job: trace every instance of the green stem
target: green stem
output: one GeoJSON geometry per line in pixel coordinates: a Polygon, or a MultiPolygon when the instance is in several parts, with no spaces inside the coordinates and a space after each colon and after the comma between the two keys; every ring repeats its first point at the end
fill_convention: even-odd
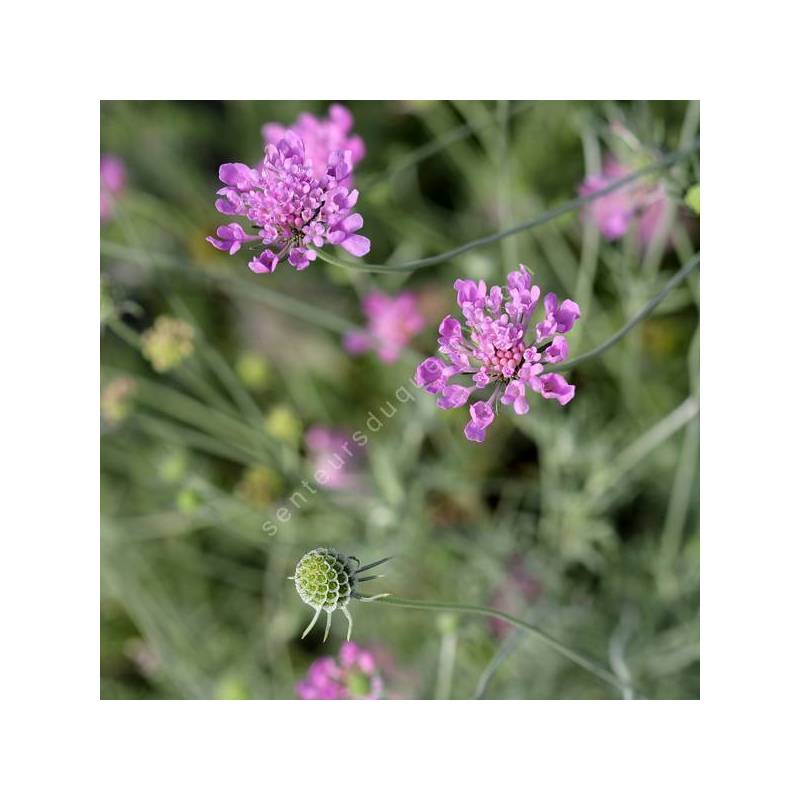
{"type": "Polygon", "coordinates": [[[394,606],[424,610],[447,611],[491,617],[503,620],[534,635],[564,657],[581,667],[620,691],[631,690],[631,686],[620,680],[610,672],[592,660],[560,642],[537,627],[502,611],[481,606],[462,604],[456,604],[416,601],[390,596],[376,599],[375,602],[394,606]]]}
{"type": "Polygon", "coordinates": [[[442,263],[471,250],[542,225],[562,215],[579,209],[597,199],[612,193],[620,188],[649,174],[663,170],[688,157],[698,150],[699,144],[695,143],[692,147],[682,151],[676,151],[651,164],[624,177],[593,193],[574,198],[528,221],[524,222],[500,232],[475,239],[438,255],[395,265],[377,264],[362,262],[344,262],[330,256],[318,249],[317,254],[323,261],[339,267],[389,273],[408,272],[442,263]]]}
{"type": "Polygon", "coordinates": [[[551,372],[561,372],[566,371],[578,365],[603,353],[615,344],[640,322],[648,316],[656,308],[675,286],[679,285],[700,263],[700,255],[698,254],[684,265],[665,285],[661,291],[646,304],[643,308],[612,336],[596,348],[569,361],[548,367],[546,371],[551,372]]]}

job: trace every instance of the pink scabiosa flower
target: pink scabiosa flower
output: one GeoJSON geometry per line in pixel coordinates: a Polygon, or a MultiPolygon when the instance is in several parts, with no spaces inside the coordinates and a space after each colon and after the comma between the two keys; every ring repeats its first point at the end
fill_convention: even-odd
{"type": "MultiPolygon", "coordinates": [[[[617,240],[625,235],[631,223],[638,219],[638,233],[640,241],[645,245],[649,243],[660,229],[664,221],[667,207],[665,189],[661,183],[645,185],[627,184],[608,194],[591,201],[585,209],[584,216],[594,224],[605,238],[611,241],[617,240]]],[[[601,173],[588,176],[581,185],[579,192],[582,197],[602,190],[631,173],[632,169],[610,158],[606,163],[601,173]]]]}
{"type": "Polygon", "coordinates": [[[352,437],[344,431],[320,426],[313,426],[306,432],[305,441],[316,481],[329,489],[344,491],[357,489],[362,482],[358,469],[360,458],[352,437]]]}
{"type": "Polygon", "coordinates": [[[395,297],[379,292],[372,292],[363,299],[362,307],[367,320],[367,329],[348,332],[344,338],[344,347],[350,354],[360,354],[372,349],[376,351],[379,359],[385,363],[392,363],[396,362],[405,346],[424,327],[425,321],[418,308],[416,297],[410,292],[404,292],[395,297]]]}
{"type": "Polygon", "coordinates": [[[341,647],[337,658],[325,657],[315,660],[311,665],[305,679],[296,684],[296,691],[299,698],[305,700],[376,700],[381,698],[383,691],[383,682],[377,669],[375,657],[371,651],[352,642],[345,642],[341,647]]]}
{"type": "Polygon", "coordinates": [[[267,144],[264,161],[254,168],[241,163],[225,163],[219,168],[219,178],[225,186],[218,191],[217,210],[223,214],[247,218],[255,233],[248,233],[237,222],[219,227],[216,235],[206,238],[217,250],[235,254],[244,243],[257,242],[265,248],[249,262],[250,269],[257,273],[272,273],[285,257],[296,270],[304,270],[317,256],[313,247],[320,248],[327,244],[339,246],[358,258],[369,252],[370,241],[356,232],[363,227],[362,215],[352,212],[359,196],[357,191],[349,189],[347,181],[352,171],[352,153],[348,150],[331,152],[320,177],[315,177],[313,161],[307,156],[303,140],[290,130],[275,144],[267,144]]]}
{"type": "MultiPolygon", "coordinates": [[[[300,114],[297,120],[288,130],[292,131],[303,141],[306,152],[312,163],[312,171],[315,178],[320,179],[324,176],[331,155],[337,152],[350,151],[353,169],[362,160],[366,153],[366,147],[361,137],[350,133],[353,123],[352,113],[342,105],[332,104],[329,109],[327,118],[320,119],[309,113],[300,114]]],[[[277,123],[267,123],[261,130],[266,144],[277,145],[286,134],[287,128],[277,123]]],[[[351,175],[342,180],[342,185],[350,187],[352,179],[351,175]]]]}
{"type": "Polygon", "coordinates": [[[499,403],[511,406],[516,414],[525,414],[530,409],[526,393],[529,389],[547,399],[556,399],[563,406],[573,398],[575,390],[560,374],[544,372],[545,366],[566,360],[569,348],[564,334],[570,331],[580,315],[579,305],[568,298],[559,304],[556,294],[550,293],[544,299],[545,318],[529,333],[530,322],[540,295],[540,288],[532,284],[531,275],[523,264],[518,270],[509,274],[506,287],[493,286],[488,290],[484,281],[456,280],[455,288],[467,329],[465,334],[461,322],[449,315],[440,324],[439,351],[447,357],[449,363],[437,357],[426,358],[417,368],[415,382],[426,391],[438,396],[437,406],[444,409],[462,407],[480,390],[489,390],[488,398],[472,402],[469,411],[470,419],[464,430],[467,439],[479,443],[485,441],[486,431],[495,419],[499,403]],[[468,376],[469,384],[450,382],[458,376],[468,376]]]}
{"type": "Polygon", "coordinates": [[[127,171],[123,160],[116,155],[106,154],[100,157],[100,214],[101,220],[105,220],[112,216],[117,198],[124,190],[127,180],[127,171]]]}

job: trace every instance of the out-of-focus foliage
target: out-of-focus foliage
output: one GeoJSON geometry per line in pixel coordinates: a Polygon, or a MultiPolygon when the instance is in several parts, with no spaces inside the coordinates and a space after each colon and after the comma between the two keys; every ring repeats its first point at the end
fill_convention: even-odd
{"type": "MultiPolygon", "coordinates": [[[[505,408],[482,446],[464,440],[465,411],[442,411],[409,381],[421,356],[435,352],[438,321],[456,308],[451,284],[457,276],[498,282],[522,261],[533,270],[536,284],[579,301],[584,314],[570,338],[573,356],[597,346],[633,315],[698,248],[698,220],[682,200],[699,178],[696,157],[679,163],[664,179],[672,221],[668,238],[641,246],[635,226],[619,241],[607,242],[576,212],[435,267],[397,276],[345,270],[318,261],[302,273],[283,263],[274,275],[252,275],[244,251],[230,258],[203,241],[223,221],[213,208],[220,162],[257,162],[264,122],[292,123],[301,111],[323,114],[327,102],[112,102],[101,105],[101,147],[127,164],[127,184],[102,227],[102,390],[105,394],[101,455],[102,693],[103,698],[291,698],[314,658],[338,652],[346,622],[336,614],[329,642],[322,644],[322,625],[300,640],[311,615],[288,579],[301,555],[316,546],[333,547],[366,563],[391,554],[380,589],[407,598],[493,605],[513,611],[622,674],[630,674],[641,694],[653,698],[699,697],[698,332],[699,284],[694,274],[614,348],[569,373],[578,394],[565,409],[535,397],[530,414],[518,418],[505,408]],[[391,293],[407,288],[419,296],[428,325],[397,364],[382,364],[373,353],[351,358],[340,345],[343,332],[363,325],[359,299],[373,287],[391,293]],[[364,433],[369,439],[355,480],[340,488],[318,486],[304,433],[314,425],[364,433]],[[162,372],[141,354],[158,317],[182,320],[195,333],[162,372]]],[[[429,256],[525,219],[570,198],[607,153],[633,148],[631,162],[683,147],[697,137],[697,106],[683,102],[634,103],[516,102],[347,102],[368,150],[355,175],[373,264],[429,256]]],[[[497,698],[606,698],[620,695],[533,638],[471,618],[354,603],[354,640],[376,654],[388,698],[472,697],[484,679],[483,696],[497,698]]]]}

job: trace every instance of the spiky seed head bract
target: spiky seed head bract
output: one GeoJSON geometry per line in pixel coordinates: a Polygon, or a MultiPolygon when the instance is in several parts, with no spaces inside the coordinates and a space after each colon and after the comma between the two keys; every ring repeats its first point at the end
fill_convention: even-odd
{"type": "Polygon", "coordinates": [[[358,558],[341,554],[333,548],[320,547],[310,551],[302,556],[296,567],[295,574],[288,578],[294,581],[296,589],[303,602],[314,608],[316,613],[301,638],[305,637],[313,627],[322,611],[326,611],[327,617],[325,632],[323,641],[327,640],[333,612],[340,608],[348,622],[347,640],[351,639],[352,619],[347,608],[349,601],[354,599],[368,602],[388,595],[363,596],[355,590],[359,581],[367,581],[381,576],[370,576],[362,577],[361,573],[388,560],[384,559],[362,567],[358,558]]]}

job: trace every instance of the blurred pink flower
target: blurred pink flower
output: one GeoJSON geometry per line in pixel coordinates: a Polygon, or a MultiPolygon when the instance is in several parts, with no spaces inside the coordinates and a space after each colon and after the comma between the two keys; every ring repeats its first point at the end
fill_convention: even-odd
{"type": "MultiPolygon", "coordinates": [[[[296,122],[288,128],[301,138],[305,146],[306,156],[311,159],[314,177],[320,179],[324,175],[331,155],[338,151],[350,151],[353,169],[362,160],[366,153],[365,145],[360,136],[349,134],[353,124],[352,113],[342,105],[332,104],[329,109],[327,118],[318,118],[309,113],[300,114],[296,122]]],[[[276,145],[285,136],[287,128],[277,123],[266,123],[261,130],[266,144],[276,145]]],[[[349,187],[352,183],[352,176],[348,176],[341,184],[349,187]]]]}
{"type": "MultiPolygon", "coordinates": [[[[619,190],[603,196],[591,202],[585,209],[585,215],[599,230],[605,238],[612,241],[624,235],[634,214],[634,207],[628,185],[619,190]]],[[[610,161],[601,173],[587,176],[580,188],[580,196],[586,196],[602,190],[626,175],[628,171],[615,161],[610,161]]]]}
{"type": "MultiPolygon", "coordinates": [[[[638,219],[638,234],[640,242],[646,245],[652,240],[664,222],[667,207],[665,190],[662,184],[642,184],[634,182],[622,187],[589,203],[584,210],[584,218],[590,220],[607,240],[613,241],[624,236],[632,222],[638,219]]],[[[587,176],[580,188],[579,194],[583,197],[604,189],[613,183],[632,173],[632,169],[610,158],[605,164],[601,173],[587,176]]]]}
{"type": "Polygon", "coordinates": [[[338,490],[354,490],[360,485],[360,477],[358,471],[359,455],[353,438],[344,431],[320,426],[312,426],[306,433],[305,442],[314,472],[315,480],[327,488],[338,490]]]}
{"type": "Polygon", "coordinates": [[[650,190],[646,206],[642,209],[638,223],[638,232],[641,242],[646,245],[650,243],[660,231],[662,226],[667,224],[667,195],[663,185],[659,184],[650,190]]]}
{"type": "MultiPolygon", "coordinates": [[[[527,607],[534,602],[541,595],[542,587],[538,580],[519,563],[511,565],[503,583],[492,592],[489,605],[493,608],[516,616],[523,615],[527,607]]],[[[495,618],[489,618],[488,623],[491,633],[498,638],[505,637],[512,627],[511,623],[495,618]]]]}
{"type": "Polygon", "coordinates": [[[101,220],[107,220],[113,213],[116,197],[123,191],[127,181],[127,172],[124,162],[120,157],[109,154],[103,154],[100,159],[100,214],[101,220]]]}
{"type": "Polygon", "coordinates": [[[311,665],[305,679],[296,684],[296,691],[299,698],[305,700],[379,700],[383,691],[383,683],[376,667],[375,657],[371,651],[352,642],[344,642],[341,647],[337,658],[325,657],[315,660],[311,665]]]}
{"type": "Polygon", "coordinates": [[[395,297],[377,291],[369,294],[363,300],[362,307],[367,320],[367,329],[350,331],[344,337],[344,348],[352,354],[358,354],[375,349],[379,359],[385,363],[393,363],[398,359],[403,349],[413,337],[423,329],[425,321],[419,310],[416,298],[411,292],[404,292],[395,297]]]}

